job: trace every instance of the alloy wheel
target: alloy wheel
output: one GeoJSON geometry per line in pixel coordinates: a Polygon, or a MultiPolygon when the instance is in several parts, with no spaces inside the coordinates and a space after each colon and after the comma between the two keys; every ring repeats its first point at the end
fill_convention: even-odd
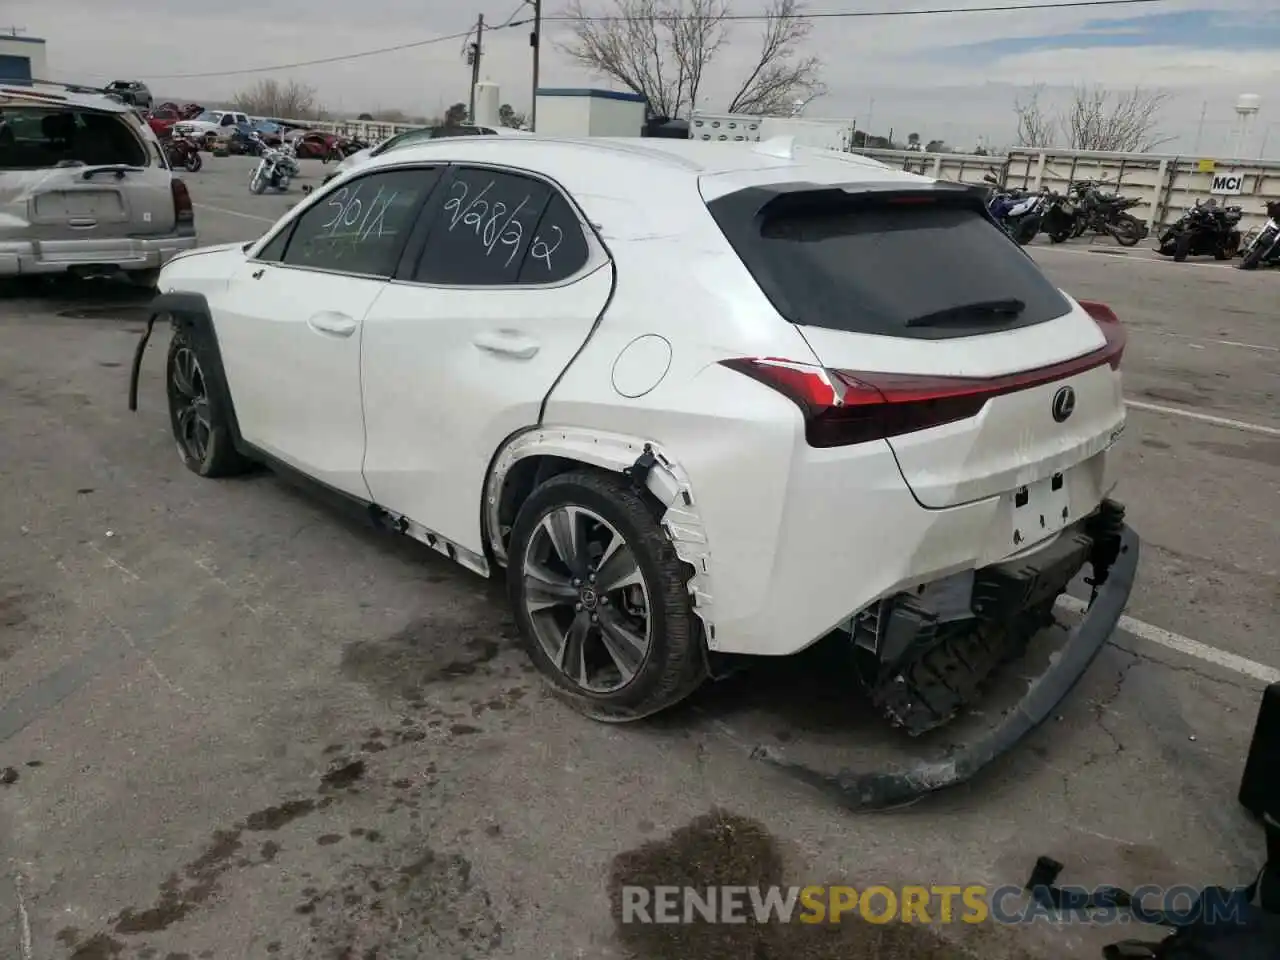
{"type": "Polygon", "coordinates": [[[185,455],[198,462],[202,462],[207,454],[211,432],[209,401],[205,376],[194,353],[188,346],[175,351],[171,379],[175,395],[173,400],[176,431],[185,455]]]}
{"type": "Polygon", "coordinates": [[[544,516],[530,537],[523,559],[524,602],[539,646],[562,675],[582,690],[595,694],[609,694],[628,685],[639,671],[652,645],[652,628],[649,592],[634,554],[621,534],[600,515],[582,506],[566,505],[555,508],[544,516]]]}

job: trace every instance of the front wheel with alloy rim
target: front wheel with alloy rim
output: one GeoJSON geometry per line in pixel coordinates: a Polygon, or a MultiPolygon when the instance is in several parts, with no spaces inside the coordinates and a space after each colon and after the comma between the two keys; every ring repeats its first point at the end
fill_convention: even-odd
{"type": "Polygon", "coordinates": [[[514,526],[508,552],[508,589],[516,620],[531,659],[562,698],[583,714],[606,723],[638,720],[672,706],[692,693],[706,676],[701,631],[688,589],[689,572],[659,524],[655,507],[618,476],[584,471],[558,475],[541,484],[523,505],[514,526]]]}
{"type": "Polygon", "coordinates": [[[198,344],[189,331],[176,329],[171,339],[166,366],[166,382],[172,431],[184,465],[198,475],[211,478],[229,476],[245,472],[253,465],[234,448],[229,417],[209,379],[215,360],[198,344]]]}

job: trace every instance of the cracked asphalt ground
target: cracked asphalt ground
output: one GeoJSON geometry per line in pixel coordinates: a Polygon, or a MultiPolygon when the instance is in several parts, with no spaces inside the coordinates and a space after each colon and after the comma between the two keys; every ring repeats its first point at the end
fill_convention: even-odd
{"type": "MultiPolygon", "coordinates": [[[[137,415],[126,411],[126,375],[143,314],[135,296],[97,284],[60,284],[44,291],[10,290],[0,304],[0,780],[0,956],[23,958],[620,958],[697,960],[1098,956],[1098,946],[1134,931],[977,926],[928,927],[619,928],[610,893],[626,882],[1021,884],[1041,853],[1065,862],[1064,883],[1228,883],[1253,875],[1262,840],[1234,798],[1261,686],[1246,677],[1120,632],[1050,722],[972,783],[897,812],[854,816],[748,756],[751,745],[895,744],[818,655],[712,689],[661,722],[610,728],[579,718],[548,697],[515,645],[501,590],[410,543],[371,530],[267,473],[228,483],[201,481],[181,467],[169,435],[162,380],[165,333],[149,349],[137,415]]],[[[1164,414],[1131,412],[1119,493],[1145,543],[1130,615],[1275,668],[1278,617],[1280,440],[1164,414]]],[[[1131,326],[1127,389],[1133,399],[1276,427],[1278,276],[1092,255],[1079,246],[1035,254],[1072,293],[1108,301],[1131,326]]],[[[249,197],[245,161],[213,158],[190,180],[204,242],[251,238],[298,197],[249,197]]],[[[323,167],[307,161],[305,182],[318,183],[323,167]]]]}

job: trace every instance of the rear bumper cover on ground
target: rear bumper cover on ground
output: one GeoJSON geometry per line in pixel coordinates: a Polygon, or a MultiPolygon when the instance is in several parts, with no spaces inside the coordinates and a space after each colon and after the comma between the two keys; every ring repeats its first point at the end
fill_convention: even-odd
{"type": "Polygon", "coordinates": [[[835,797],[845,807],[856,810],[884,809],[909,803],[929,793],[967,781],[1041,724],[1052,712],[1090,666],[1103,644],[1112,636],[1132,591],[1139,555],[1139,537],[1126,524],[1119,529],[1118,552],[1105,580],[1082,618],[1072,629],[1047,668],[1031,681],[1021,699],[979,737],[955,747],[942,758],[921,761],[893,770],[823,772],[786,759],[767,748],[757,748],[754,756],[835,797]]]}
{"type": "Polygon", "coordinates": [[[0,276],[34,275],[63,273],[74,268],[97,267],[115,267],[127,271],[139,271],[159,268],[179,253],[195,248],[199,243],[193,232],[189,235],[176,235],[148,238],[91,239],[56,241],[0,241],[0,276]]]}

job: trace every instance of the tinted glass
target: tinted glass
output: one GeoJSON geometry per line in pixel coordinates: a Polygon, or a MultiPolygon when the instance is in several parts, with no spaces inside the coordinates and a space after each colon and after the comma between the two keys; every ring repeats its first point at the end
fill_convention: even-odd
{"type": "Polygon", "coordinates": [[[566,279],[579,271],[589,260],[589,250],[582,226],[576,213],[566,199],[559,192],[553,192],[544,212],[538,223],[518,277],[518,283],[551,283],[566,279]]]}
{"type": "Polygon", "coordinates": [[[489,170],[461,168],[442,190],[440,205],[414,279],[423,282],[456,285],[497,285],[517,283],[524,259],[538,231],[538,223],[553,191],[546,183],[519,175],[489,170]]]}
{"type": "Polygon", "coordinates": [[[291,225],[275,235],[262,249],[257,256],[257,259],[269,262],[277,262],[281,261],[293,227],[291,225]]]}
{"type": "Polygon", "coordinates": [[[77,161],[87,165],[113,165],[146,166],[151,162],[143,141],[136,137],[124,119],[111,114],[91,112],[82,113],[53,107],[8,106],[0,109],[0,170],[39,169],[77,161]]]}
{"type": "Polygon", "coordinates": [[[328,194],[316,206],[300,216],[284,254],[283,263],[290,265],[385,277],[392,276],[423,199],[439,179],[439,168],[389,171],[362,177],[328,194]]]}
{"type": "Polygon", "coordinates": [[[1029,257],[1002,231],[971,207],[943,202],[901,203],[885,202],[846,209],[799,211],[766,219],[754,237],[730,237],[737,251],[780,312],[793,323],[867,334],[934,339],[996,332],[1046,321],[1069,312],[1069,304],[1029,257]]]}

